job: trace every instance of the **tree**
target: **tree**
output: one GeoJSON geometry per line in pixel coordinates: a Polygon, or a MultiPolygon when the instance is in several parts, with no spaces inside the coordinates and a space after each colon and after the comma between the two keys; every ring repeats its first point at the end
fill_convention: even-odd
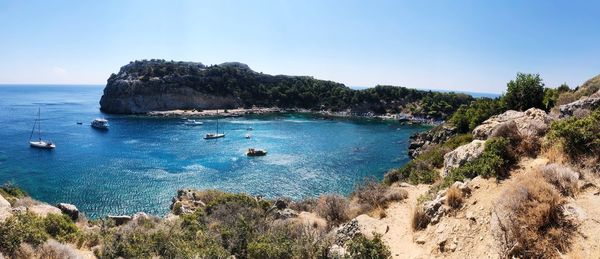
{"type": "Polygon", "coordinates": [[[544,109],[544,84],[538,74],[530,74],[518,73],[516,79],[510,81],[507,85],[507,92],[503,98],[504,101],[508,109],[510,109],[522,111],[532,107],[544,109]]]}

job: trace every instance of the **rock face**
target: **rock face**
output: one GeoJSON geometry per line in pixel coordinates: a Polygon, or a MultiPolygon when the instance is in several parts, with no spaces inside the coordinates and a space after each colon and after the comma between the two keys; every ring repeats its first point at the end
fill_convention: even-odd
{"type": "Polygon", "coordinates": [[[0,222],[4,221],[4,220],[12,215],[11,212],[11,205],[1,194],[0,196],[0,222]]]}
{"type": "Polygon", "coordinates": [[[494,130],[506,123],[514,123],[518,131],[521,136],[539,136],[545,133],[548,129],[552,120],[552,118],[542,110],[535,108],[531,108],[523,112],[510,110],[498,115],[492,116],[474,129],[473,134],[475,138],[484,140],[488,138],[494,130]]]}
{"type": "Polygon", "coordinates": [[[416,157],[433,145],[441,143],[445,141],[457,133],[456,128],[446,125],[442,125],[428,131],[415,134],[410,137],[410,142],[408,150],[409,157],[415,158],[416,157]]]}
{"type": "Polygon", "coordinates": [[[485,141],[481,140],[473,140],[472,142],[459,147],[454,150],[449,152],[444,155],[444,159],[443,176],[445,177],[449,174],[451,170],[460,166],[479,157],[484,151],[485,141]]]}
{"type": "Polygon", "coordinates": [[[79,218],[79,212],[78,208],[74,205],[66,203],[58,203],[56,207],[60,209],[64,214],[68,215],[71,219],[76,220],[79,218]]]}
{"type": "Polygon", "coordinates": [[[588,97],[585,97],[577,101],[559,106],[560,112],[560,118],[567,118],[578,114],[586,113],[599,107],[600,107],[600,90],[594,94],[588,97]]]}

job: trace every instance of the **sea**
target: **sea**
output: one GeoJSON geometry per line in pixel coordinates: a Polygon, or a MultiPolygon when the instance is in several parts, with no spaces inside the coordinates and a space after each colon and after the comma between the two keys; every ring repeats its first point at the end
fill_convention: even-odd
{"type": "MultiPolygon", "coordinates": [[[[409,138],[414,133],[426,130],[426,126],[406,125],[385,121],[342,119],[327,120],[307,114],[282,114],[219,119],[219,129],[226,134],[226,138],[206,140],[201,137],[205,134],[216,130],[216,118],[201,118],[204,124],[200,126],[184,125],[184,119],[133,115],[113,115],[100,113],[99,102],[104,86],[46,85],[0,85],[0,182],[18,185],[34,198],[52,204],[63,202],[74,204],[89,218],[136,213],[140,211],[159,216],[167,214],[171,200],[179,188],[214,189],[260,195],[268,198],[287,197],[299,199],[327,193],[350,194],[356,184],[368,178],[382,179],[387,170],[400,167],[409,161],[407,150],[409,138]],[[29,141],[39,108],[41,116],[40,126],[42,138],[52,140],[56,145],[55,150],[42,150],[29,147],[29,141]],[[104,132],[90,127],[90,122],[97,117],[109,119],[110,129],[104,132]],[[263,157],[248,157],[244,154],[248,148],[266,149],[269,154],[263,157]],[[245,134],[251,134],[252,138],[246,139],[245,134]]],[[[37,139],[37,133],[33,131],[33,139],[37,139]]]]}

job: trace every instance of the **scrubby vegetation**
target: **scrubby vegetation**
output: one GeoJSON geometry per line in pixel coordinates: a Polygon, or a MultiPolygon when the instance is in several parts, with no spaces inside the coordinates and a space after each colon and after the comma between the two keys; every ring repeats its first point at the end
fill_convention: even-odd
{"type": "Polygon", "coordinates": [[[471,131],[477,126],[490,117],[494,115],[499,114],[505,111],[506,109],[503,102],[499,99],[482,98],[472,102],[470,105],[464,105],[459,108],[452,116],[449,121],[456,127],[458,132],[462,133],[466,133],[471,131]]]}
{"type": "Polygon", "coordinates": [[[468,134],[463,134],[452,137],[445,142],[431,147],[416,158],[407,163],[401,168],[392,170],[385,175],[384,182],[388,185],[398,181],[406,181],[414,184],[423,183],[431,184],[438,179],[439,175],[437,168],[443,167],[444,158],[444,154],[460,146],[468,143],[472,141],[472,135],[468,134]]]}
{"type": "Polygon", "coordinates": [[[493,220],[496,225],[493,235],[498,243],[502,257],[545,258],[558,257],[558,253],[563,253],[568,250],[572,237],[573,225],[565,219],[562,206],[566,201],[553,186],[545,181],[539,181],[544,178],[538,173],[532,173],[524,176],[511,188],[507,189],[498,202],[494,210],[493,220]]]}
{"type": "Polygon", "coordinates": [[[463,192],[459,189],[456,187],[449,187],[446,193],[446,205],[452,208],[460,208],[463,202],[463,192]]]}
{"type": "Polygon", "coordinates": [[[350,242],[348,246],[349,258],[364,259],[382,259],[391,258],[391,254],[381,238],[381,234],[375,234],[373,239],[369,239],[361,235],[360,235],[350,242]]]}
{"type": "Polygon", "coordinates": [[[591,114],[582,118],[572,117],[567,119],[554,122],[548,135],[553,144],[557,141],[560,145],[561,149],[573,160],[582,161],[580,157],[590,157],[600,162],[600,109],[598,109],[591,114]]]}
{"type": "Polygon", "coordinates": [[[411,220],[411,226],[414,232],[415,231],[420,230],[426,228],[430,221],[430,217],[426,214],[424,209],[422,205],[418,205],[413,211],[412,217],[411,220]]]}
{"type": "Polygon", "coordinates": [[[544,84],[538,74],[531,74],[517,73],[516,79],[509,82],[508,81],[506,94],[502,97],[507,109],[514,110],[523,111],[529,108],[537,108],[544,109],[544,84]]]}
{"type": "MultiPolygon", "coordinates": [[[[245,107],[257,106],[262,107],[300,108],[320,110],[339,110],[352,109],[353,112],[360,113],[372,112],[377,114],[392,113],[403,111],[414,115],[438,119],[444,119],[451,115],[460,105],[467,104],[473,100],[471,96],[464,94],[433,92],[392,86],[382,86],[361,90],[354,90],[336,82],[315,79],[307,76],[290,76],[278,75],[274,76],[252,71],[247,65],[239,63],[226,63],[219,65],[206,66],[200,63],[167,61],[163,60],[145,60],[133,62],[122,67],[118,74],[112,74],[108,80],[109,86],[122,79],[137,80],[145,87],[136,87],[140,94],[150,91],[155,88],[159,89],[162,93],[181,87],[191,88],[200,93],[221,96],[235,97],[245,107]]],[[[185,107],[191,109],[197,107],[185,107]]]]}

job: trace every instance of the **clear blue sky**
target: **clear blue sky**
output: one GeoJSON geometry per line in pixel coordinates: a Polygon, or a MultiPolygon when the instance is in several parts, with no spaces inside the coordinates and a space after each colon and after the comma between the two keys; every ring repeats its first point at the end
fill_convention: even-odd
{"type": "Polygon", "coordinates": [[[378,84],[388,84],[419,88],[448,89],[487,92],[501,92],[517,72],[540,73],[548,86],[556,86],[563,82],[575,86],[600,73],[600,1],[356,1],[352,0],[278,1],[62,1],[16,1],[0,0],[0,83],[71,83],[104,84],[109,75],[131,60],[157,58],[193,61],[214,64],[230,61],[238,61],[249,64],[254,70],[272,74],[310,75],[317,78],[337,81],[353,86],[372,86],[378,84]]]}

